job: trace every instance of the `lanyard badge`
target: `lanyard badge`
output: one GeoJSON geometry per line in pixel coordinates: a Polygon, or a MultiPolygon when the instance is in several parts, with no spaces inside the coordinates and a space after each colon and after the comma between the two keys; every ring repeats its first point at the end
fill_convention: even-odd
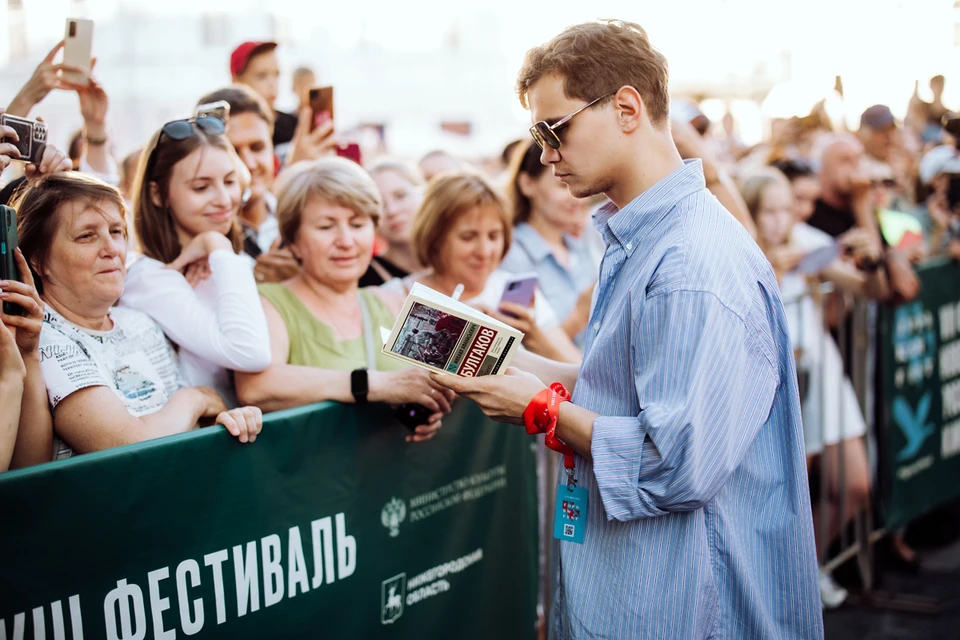
{"type": "Polygon", "coordinates": [[[523,417],[526,430],[530,434],[545,433],[545,443],[547,447],[562,454],[568,482],[557,487],[554,523],[554,537],[560,540],[578,543],[583,543],[585,534],[588,497],[587,490],[576,486],[574,450],[556,437],[556,432],[560,403],[570,400],[570,394],[560,383],[556,382],[535,396],[524,412],[523,417]]]}
{"type": "Polygon", "coordinates": [[[557,491],[554,524],[554,537],[559,540],[582,544],[584,540],[586,524],[586,518],[588,499],[587,491],[580,487],[558,484],[557,491]]]}

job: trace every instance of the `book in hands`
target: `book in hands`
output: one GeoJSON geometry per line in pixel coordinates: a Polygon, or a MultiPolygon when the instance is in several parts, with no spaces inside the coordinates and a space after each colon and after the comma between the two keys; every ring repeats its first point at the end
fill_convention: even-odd
{"type": "Polygon", "coordinates": [[[433,371],[468,377],[502,374],[510,364],[523,339],[523,333],[457,300],[417,283],[412,288],[393,328],[384,344],[383,354],[433,371]]]}

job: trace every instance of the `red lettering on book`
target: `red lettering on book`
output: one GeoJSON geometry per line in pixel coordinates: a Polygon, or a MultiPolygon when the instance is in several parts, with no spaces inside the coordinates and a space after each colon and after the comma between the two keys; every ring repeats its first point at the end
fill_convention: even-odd
{"type": "Polygon", "coordinates": [[[481,327],[459,369],[458,374],[466,377],[475,377],[487,354],[498,332],[486,327],[481,327]]]}

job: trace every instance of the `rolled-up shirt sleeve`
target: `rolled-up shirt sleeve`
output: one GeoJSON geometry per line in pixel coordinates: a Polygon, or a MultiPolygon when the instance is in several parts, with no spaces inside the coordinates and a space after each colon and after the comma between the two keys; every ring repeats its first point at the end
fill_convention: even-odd
{"type": "Polygon", "coordinates": [[[640,412],[636,417],[599,417],[594,421],[591,449],[597,485],[608,518],[625,521],[700,508],[713,498],[737,468],[769,415],[779,381],[771,338],[731,311],[713,294],[695,291],[677,291],[646,299],[633,341],[634,376],[640,412]]]}

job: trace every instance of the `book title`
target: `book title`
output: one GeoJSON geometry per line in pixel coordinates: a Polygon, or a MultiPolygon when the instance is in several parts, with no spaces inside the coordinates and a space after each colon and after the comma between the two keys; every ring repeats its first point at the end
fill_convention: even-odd
{"type": "Polygon", "coordinates": [[[497,332],[487,327],[481,327],[476,336],[458,372],[458,375],[469,377],[475,377],[490,349],[497,332]]]}

